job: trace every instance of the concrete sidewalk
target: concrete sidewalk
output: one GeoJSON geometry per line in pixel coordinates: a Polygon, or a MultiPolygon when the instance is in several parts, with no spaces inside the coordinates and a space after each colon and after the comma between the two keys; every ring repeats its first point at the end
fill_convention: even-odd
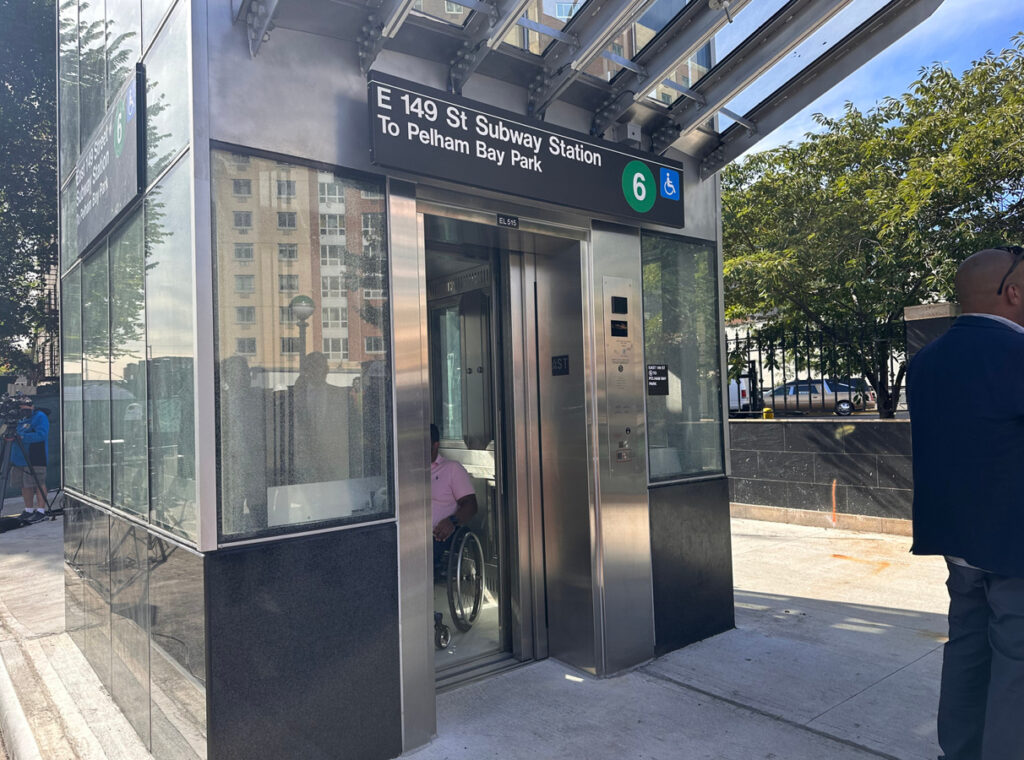
{"type": "MultiPolygon", "coordinates": [[[[614,679],[593,679],[553,660],[543,661],[438,696],[438,739],[408,756],[415,760],[505,758],[538,760],[652,758],[727,760],[852,760],[864,758],[934,759],[937,755],[934,721],[945,616],[944,566],[941,559],[910,557],[907,538],[741,520],[733,520],[737,629],[674,653],[614,679]]],[[[0,534],[0,727],[11,760],[132,760],[150,757],[63,629],[62,527],[59,519],[0,534]]]]}

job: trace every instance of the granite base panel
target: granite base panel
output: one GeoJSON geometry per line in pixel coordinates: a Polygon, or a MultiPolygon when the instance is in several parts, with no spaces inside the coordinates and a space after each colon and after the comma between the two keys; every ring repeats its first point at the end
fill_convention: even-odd
{"type": "Polygon", "coordinates": [[[833,522],[832,515],[828,512],[745,504],[732,502],[730,506],[730,513],[733,518],[739,518],[799,525],[905,536],[912,536],[912,524],[910,520],[837,513],[833,522]]]}

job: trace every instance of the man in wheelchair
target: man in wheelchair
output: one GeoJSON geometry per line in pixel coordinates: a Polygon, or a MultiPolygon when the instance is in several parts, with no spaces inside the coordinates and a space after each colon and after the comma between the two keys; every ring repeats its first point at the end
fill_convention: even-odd
{"type": "Polygon", "coordinates": [[[434,574],[436,582],[442,577],[446,568],[442,566],[445,553],[451,546],[457,527],[465,524],[475,516],[478,510],[476,495],[467,472],[460,463],[445,458],[439,454],[440,442],[439,430],[435,424],[431,424],[431,486],[434,574]]]}

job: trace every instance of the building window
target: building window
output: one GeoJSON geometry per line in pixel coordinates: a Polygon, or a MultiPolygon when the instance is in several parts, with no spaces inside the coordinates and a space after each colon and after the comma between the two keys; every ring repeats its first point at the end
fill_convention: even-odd
{"type": "Polygon", "coordinates": [[[566,21],[572,18],[576,9],[576,3],[572,2],[557,2],[555,5],[555,17],[561,20],[566,21]]]}
{"type": "Polygon", "coordinates": [[[322,307],[322,327],[325,329],[334,329],[347,328],[348,324],[348,312],[347,307],[322,307]]]}
{"type": "Polygon", "coordinates": [[[242,355],[256,355],[256,338],[252,337],[248,338],[237,338],[235,342],[236,353],[242,355]]]}
{"type": "Polygon", "coordinates": [[[327,337],[322,339],[323,352],[329,359],[338,360],[347,359],[347,350],[343,352],[342,338],[332,337],[327,337]]]}
{"type": "Polygon", "coordinates": [[[384,297],[383,290],[381,289],[363,289],[363,299],[380,299],[384,297]]]}
{"type": "Polygon", "coordinates": [[[298,259],[298,244],[292,243],[278,243],[278,256],[279,260],[283,260],[290,261],[298,259]]]}
{"type": "Polygon", "coordinates": [[[343,277],[335,275],[321,276],[321,292],[322,298],[339,298],[344,295],[343,288],[343,277]]]}
{"type": "Polygon", "coordinates": [[[335,244],[321,244],[320,248],[321,252],[321,266],[339,266],[343,265],[344,246],[335,244]]]}
{"type": "MultiPolygon", "coordinates": [[[[360,189],[360,196],[362,199],[373,200],[379,200],[384,198],[383,193],[377,190],[371,189],[360,189]]],[[[462,10],[460,6],[460,12],[462,10]]]]}
{"type": "Polygon", "coordinates": [[[297,216],[296,212],[277,212],[277,225],[279,229],[296,229],[297,223],[297,216]]]}
{"type": "Polygon", "coordinates": [[[624,48],[622,44],[613,42],[611,45],[611,50],[612,54],[621,57],[625,57],[624,52],[624,48]]]}
{"type": "Polygon", "coordinates": [[[450,0],[445,0],[445,13],[452,15],[459,15],[464,12],[464,8],[460,5],[450,0]]]}
{"type": "Polygon", "coordinates": [[[298,291],[299,287],[299,275],[293,274],[288,274],[286,275],[278,275],[279,287],[279,292],[291,292],[298,291]]]}
{"type": "Polygon", "coordinates": [[[252,226],[252,212],[246,211],[235,211],[233,214],[233,226],[240,231],[248,231],[252,226]]]}
{"type": "Polygon", "coordinates": [[[233,191],[234,196],[251,196],[251,179],[235,179],[232,181],[233,191]]]}
{"type": "Polygon", "coordinates": [[[236,293],[251,293],[255,292],[255,275],[235,275],[234,277],[236,293]]]}
{"type": "Polygon", "coordinates": [[[345,234],[345,225],[344,214],[320,214],[320,234],[336,236],[345,234]]]}
{"type": "Polygon", "coordinates": [[[294,315],[290,306],[279,306],[279,324],[292,325],[297,323],[297,319],[294,315]]]}
{"type": "Polygon", "coordinates": [[[254,257],[254,247],[252,243],[234,243],[233,246],[235,260],[244,261],[251,261],[254,257]]]}
{"type": "Polygon", "coordinates": [[[288,199],[296,197],[296,180],[276,180],[276,193],[278,198],[286,198],[288,199]]]}
{"type": "Polygon", "coordinates": [[[367,212],[362,214],[362,239],[364,252],[369,253],[377,253],[380,249],[382,241],[382,224],[383,218],[381,212],[367,212]]]}
{"type": "Polygon", "coordinates": [[[234,153],[230,155],[230,160],[238,167],[248,167],[250,163],[250,157],[247,155],[234,153]]]}
{"type": "Polygon", "coordinates": [[[384,340],[382,336],[368,336],[363,339],[366,353],[382,353],[384,350],[384,340]]]}
{"type": "Polygon", "coordinates": [[[235,321],[240,324],[254,324],[256,320],[255,307],[252,306],[235,307],[236,320],[235,321]]]}
{"type": "Polygon", "coordinates": [[[300,354],[302,349],[301,343],[301,339],[297,337],[283,337],[280,339],[281,353],[284,354],[300,354]]]}
{"type": "Polygon", "coordinates": [[[643,231],[641,235],[641,250],[645,363],[666,365],[668,375],[668,395],[647,397],[648,457],[651,481],[666,481],[724,473],[724,448],[719,333],[720,322],[717,281],[716,248],[713,242],[697,241],[664,234],[643,231]]]}
{"type": "Polygon", "coordinates": [[[320,203],[339,203],[344,201],[344,191],[342,182],[319,182],[319,199],[320,203]]]}

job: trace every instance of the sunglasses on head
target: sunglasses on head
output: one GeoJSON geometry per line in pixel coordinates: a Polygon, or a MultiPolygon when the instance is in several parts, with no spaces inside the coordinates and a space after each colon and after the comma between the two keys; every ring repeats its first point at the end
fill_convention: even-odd
{"type": "Polygon", "coordinates": [[[1013,245],[1009,246],[1001,246],[994,249],[1008,252],[1014,256],[1013,262],[1000,282],[996,295],[1001,295],[1007,279],[1024,257],[1024,247],[1013,245]]]}

